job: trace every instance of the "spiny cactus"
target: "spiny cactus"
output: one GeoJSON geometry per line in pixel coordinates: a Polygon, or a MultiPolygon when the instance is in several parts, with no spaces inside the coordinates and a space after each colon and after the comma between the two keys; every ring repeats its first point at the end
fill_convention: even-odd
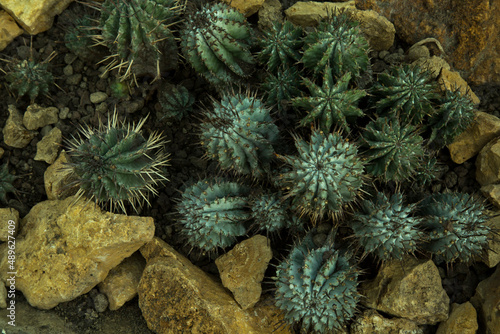
{"type": "Polygon", "coordinates": [[[278,21],[273,24],[272,29],[263,31],[263,37],[259,42],[262,49],[258,54],[258,58],[262,64],[266,65],[267,70],[275,74],[280,67],[288,68],[294,63],[300,61],[300,55],[299,50],[303,43],[301,38],[302,34],[302,28],[293,25],[289,20],[282,23],[278,21]]]}
{"type": "Polygon", "coordinates": [[[398,116],[403,124],[420,124],[425,116],[433,114],[433,107],[432,100],[438,98],[436,91],[436,84],[432,79],[428,71],[422,69],[418,66],[405,64],[401,66],[392,67],[391,73],[381,73],[372,89],[372,94],[377,98],[376,107],[380,116],[387,116],[391,117],[398,116]]]}
{"type": "Polygon", "coordinates": [[[225,94],[220,102],[214,101],[214,110],[206,113],[206,118],[201,124],[201,143],[205,148],[208,157],[218,160],[222,169],[233,169],[239,173],[261,177],[270,171],[270,162],[273,157],[274,149],[272,145],[276,142],[279,133],[278,128],[273,122],[268,110],[257,97],[246,94],[225,94]]]}
{"type": "Polygon", "coordinates": [[[175,118],[179,120],[185,116],[189,114],[192,109],[192,105],[195,103],[194,98],[184,86],[180,85],[162,85],[158,93],[159,95],[158,99],[162,108],[161,113],[161,119],[168,118],[175,118]]]}
{"type": "Polygon", "coordinates": [[[472,122],[474,118],[474,106],[472,101],[466,96],[462,95],[458,89],[454,91],[447,90],[444,98],[441,99],[440,106],[435,114],[433,114],[429,121],[429,126],[432,130],[430,141],[433,141],[441,147],[450,144],[456,136],[462,133],[472,122]]]}
{"type": "Polygon", "coordinates": [[[113,54],[110,58],[114,59],[108,65],[108,69],[119,68],[117,69],[127,68],[122,77],[125,78],[132,74],[134,61],[145,64],[152,60],[152,64],[156,69],[156,76],[160,77],[160,62],[162,58],[162,47],[167,41],[173,42],[173,35],[170,27],[177,23],[180,14],[184,7],[179,0],[107,0],[102,4],[100,21],[101,33],[97,38],[102,39],[102,43],[110,49],[113,54]]]}
{"type": "Polygon", "coordinates": [[[215,85],[227,84],[249,76],[254,60],[249,50],[248,42],[251,37],[251,30],[243,15],[229,5],[222,3],[206,4],[202,9],[187,17],[184,28],[181,32],[181,45],[183,53],[186,59],[197,72],[202,75],[210,82],[215,85]]]}
{"type": "Polygon", "coordinates": [[[357,107],[358,100],[365,96],[366,92],[362,90],[352,89],[348,88],[351,77],[350,73],[344,74],[336,84],[332,72],[327,65],[324,74],[322,87],[317,86],[314,82],[307,78],[302,79],[304,83],[310,91],[311,96],[305,97],[299,97],[292,100],[293,105],[297,107],[301,107],[308,111],[308,115],[301,120],[300,125],[304,126],[318,119],[320,129],[329,133],[333,125],[337,125],[343,129],[350,130],[348,125],[347,118],[351,119],[363,115],[363,111],[357,107]]]}
{"type": "Polygon", "coordinates": [[[355,79],[366,72],[370,65],[369,55],[368,57],[369,46],[359,27],[357,22],[352,21],[345,13],[341,13],[322,21],[316,29],[305,37],[304,50],[302,61],[305,67],[313,70],[315,74],[323,72],[327,66],[330,66],[335,77],[340,78],[344,73],[350,72],[355,79]]]}
{"type": "Polygon", "coordinates": [[[422,227],[427,231],[429,242],[424,245],[424,249],[435,255],[440,260],[451,262],[458,260],[464,262],[468,262],[488,247],[489,235],[492,231],[490,227],[484,224],[489,218],[486,213],[486,209],[483,203],[469,194],[463,193],[436,193],[423,200],[420,204],[419,214],[424,217],[422,227]]]}
{"type": "Polygon", "coordinates": [[[366,148],[364,154],[367,158],[368,163],[366,167],[367,171],[376,177],[380,177],[385,182],[390,181],[403,182],[416,174],[422,159],[425,153],[422,145],[423,139],[416,132],[416,128],[411,125],[402,126],[398,120],[393,118],[380,117],[369,123],[361,135],[361,146],[366,148]]]}
{"type": "Polygon", "coordinates": [[[251,216],[248,206],[248,196],[250,192],[250,188],[242,184],[218,178],[212,178],[199,181],[188,187],[183,192],[177,207],[182,227],[182,233],[186,238],[189,245],[199,248],[206,252],[212,252],[217,250],[217,248],[225,248],[233,245],[236,241],[237,237],[245,235],[247,228],[246,224],[251,216]]]}
{"type": "Polygon", "coordinates": [[[322,131],[314,130],[309,144],[295,136],[295,142],[298,152],[298,156],[277,156],[291,166],[291,171],[282,173],[279,177],[282,188],[288,191],[287,197],[292,197],[292,209],[298,211],[301,215],[306,214],[310,216],[313,222],[327,214],[332,216],[342,212],[343,208],[355,199],[363,183],[362,175],[364,166],[357,154],[357,147],[343,138],[339,133],[330,133],[326,135],[322,131]]]}
{"type": "Polygon", "coordinates": [[[284,110],[284,104],[292,100],[291,99],[300,95],[299,84],[299,78],[297,70],[293,67],[289,68],[279,68],[276,75],[269,74],[262,85],[261,90],[263,94],[264,100],[268,105],[272,106],[274,105],[280,112],[284,110]]]}
{"type": "Polygon", "coordinates": [[[16,193],[16,189],[13,185],[13,182],[19,177],[9,173],[8,168],[8,164],[6,163],[1,166],[0,168],[0,200],[3,204],[7,203],[7,193],[16,193]]]}
{"type": "Polygon", "coordinates": [[[86,59],[92,54],[91,47],[95,43],[92,38],[93,32],[91,31],[95,29],[95,24],[92,19],[88,14],[83,17],[76,19],[73,26],[69,28],[64,37],[65,45],[72,53],[76,55],[82,59],[86,59]]]}
{"type": "Polygon", "coordinates": [[[414,217],[413,215],[416,209],[416,204],[404,205],[402,196],[399,192],[394,194],[388,199],[386,195],[382,193],[377,193],[376,197],[372,200],[366,200],[362,202],[361,210],[355,213],[351,226],[355,236],[359,241],[365,252],[374,254],[383,261],[394,259],[402,260],[404,255],[415,253],[418,244],[424,239],[423,232],[417,227],[421,222],[422,218],[414,217]]]}
{"type": "Polygon", "coordinates": [[[264,231],[271,233],[278,231],[284,228],[288,228],[299,227],[303,224],[303,220],[293,216],[288,213],[289,201],[283,199],[281,192],[276,193],[265,193],[252,196],[250,201],[250,205],[252,213],[253,222],[259,231],[264,231]]]}
{"type": "Polygon", "coordinates": [[[98,129],[84,128],[80,130],[81,134],[68,142],[70,159],[70,163],[66,166],[77,179],[75,186],[79,187],[77,196],[85,196],[93,200],[97,203],[108,203],[111,211],[118,206],[122,211],[126,213],[125,202],[129,202],[136,212],[146,202],[149,206],[148,194],[158,195],[158,191],[154,188],[167,178],[163,174],[161,168],[167,165],[168,160],[162,149],[164,142],[159,134],[153,132],[147,140],[143,135],[141,129],[147,119],[142,119],[137,125],[119,124],[116,112],[108,119],[108,125],[100,123],[98,129]]]}
{"type": "Polygon", "coordinates": [[[348,252],[334,249],[331,245],[326,245],[317,249],[312,241],[312,233],[308,233],[302,242],[294,247],[286,260],[278,264],[276,276],[276,306],[284,311],[285,320],[290,323],[300,323],[302,332],[325,333],[335,329],[340,330],[344,329],[348,321],[353,318],[360,296],[357,291],[358,280],[358,271],[352,260],[352,254],[348,252]]]}

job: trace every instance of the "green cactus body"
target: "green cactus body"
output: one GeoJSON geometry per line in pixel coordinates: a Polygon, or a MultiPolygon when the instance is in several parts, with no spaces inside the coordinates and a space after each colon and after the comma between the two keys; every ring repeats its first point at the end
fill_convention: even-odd
{"type": "Polygon", "coordinates": [[[52,74],[48,69],[48,61],[39,62],[29,59],[30,60],[14,61],[14,65],[6,75],[5,78],[8,83],[9,81],[9,88],[17,91],[18,98],[27,94],[32,102],[41,94],[48,95],[50,85],[54,84],[54,79],[52,74]]]}
{"type": "Polygon", "coordinates": [[[16,189],[13,185],[13,182],[19,177],[9,173],[8,169],[8,165],[6,162],[0,169],[0,201],[5,204],[7,203],[7,193],[16,193],[16,189]]]}
{"type": "Polygon", "coordinates": [[[195,103],[194,98],[184,86],[180,85],[175,86],[173,85],[169,85],[167,86],[162,86],[159,92],[159,101],[162,108],[161,114],[162,115],[161,119],[168,118],[175,118],[179,120],[185,116],[189,114],[192,109],[192,105],[195,103]]]}
{"type": "Polygon", "coordinates": [[[118,206],[122,211],[126,212],[124,202],[129,202],[137,212],[146,201],[149,205],[148,197],[149,193],[157,195],[156,185],[160,182],[167,180],[160,169],[167,164],[168,160],[166,155],[162,152],[163,141],[160,135],[153,133],[147,140],[141,133],[141,129],[146,119],[141,120],[137,125],[118,124],[116,112],[105,127],[101,122],[97,130],[89,128],[81,129],[81,134],[78,139],[74,138],[68,142],[69,148],[70,162],[67,167],[77,178],[76,184],[79,188],[78,195],[94,199],[96,203],[108,203],[111,211],[118,206]]]}
{"type": "Polygon", "coordinates": [[[429,242],[424,245],[424,249],[435,255],[446,262],[452,262],[458,260],[464,262],[468,262],[488,247],[489,235],[492,231],[490,227],[484,224],[489,218],[485,212],[486,208],[482,203],[469,194],[461,193],[438,193],[430,196],[420,203],[420,207],[419,214],[424,217],[422,227],[427,231],[429,242]]]}
{"type": "Polygon", "coordinates": [[[352,262],[352,257],[350,253],[334,249],[327,245],[320,248],[315,248],[310,232],[302,242],[294,247],[286,260],[279,264],[276,275],[277,277],[275,298],[277,307],[284,311],[285,319],[288,323],[300,323],[303,332],[326,333],[335,329],[340,330],[344,329],[348,321],[353,318],[360,296],[357,291],[358,280],[358,270],[352,262]]]}
{"type": "Polygon", "coordinates": [[[472,122],[474,118],[474,103],[466,96],[462,95],[458,89],[454,91],[446,91],[446,95],[441,101],[440,107],[437,111],[431,118],[429,122],[429,126],[432,130],[430,141],[433,141],[441,147],[452,143],[455,137],[463,132],[472,122]]]}
{"type": "Polygon", "coordinates": [[[260,45],[262,49],[258,55],[258,58],[262,64],[266,65],[268,71],[275,74],[280,67],[288,68],[294,63],[300,60],[299,50],[303,43],[301,38],[302,34],[302,29],[293,25],[290,21],[286,21],[283,23],[279,22],[275,22],[271,30],[263,31],[263,39],[260,40],[260,45]]]}
{"type": "Polygon", "coordinates": [[[423,232],[416,227],[423,219],[411,216],[416,209],[416,204],[404,206],[402,199],[402,195],[398,193],[392,195],[389,200],[384,193],[378,193],[374,201],[366,200],[362,202],[361,211],[355,213],[351,226],[355,234],[366,253],[373,253],[379,258],[384,261],[394,259],[402,260],[404,255],[414,253],[420,241],[424,239],[423,232]]]}
{"type": "Polygon", "coordinates": [[[81,18],[79,18],[75,21],[74,26],[69,29],[66,33],[64,37],[66,47],[74,54],[83,59],[88,58],[92,53],[91,48],[94,43],[92,39],[92,35],[91,30],[95,29],[93,22],[90,16],[86,15],[81,18]]]}
{"type": "Polygon", "coordinates": [[[377,98],[376,107],[379,115],[392,117],[398,116],[402,123],[420,124],[424,117],[433,113],[432,99],[439,97],[436,93],[436,84],[431,79],[429,72],[423,70],[419,67],[406,64],[400,67],[392,67],[391,74],[383,73],[379,75],[377,83],[373,86],[372,93],[377,98]]]}
{"type": "Polygon", "coordinates": [[[361,145],[367,149],[364,153],[368,160],[367,171],[376,177],[380,177],[384,182],[391,181],[402,182],[414,176],[417,172],[425,153],[422,145],[423,139],[416,132],[415,127],[410,125],[402,126],[398,120],[381,117],[369,123],[361,136],[361,145]]]}
{"type": "Polygon", "coordinates": [[[306,214],[310,216],[313,222],[321,218],[327,213],[333,216],[342,212],[343,208],[355,199],[363,183],[362,175],[364,166],[357,154],[357,147],[346,140],[338,133],[330,133],[326,135],[320,131],[314,130],[309,144],[299,138],[295,138],[295,142],[298,152],[298,156],[278,156],[291,166],[290,171],[282,173],[279,177],[282,187],[288,191],[287,196],[293,197],[291,207],[302,215],[306,214]]]}
{"type": "Polygon", "coordinates": [[[184,56],[194,69],[214,85],[223,85],[249,76],[251,67],[254,63],[254,59],[248,48],[247,43],[251,36],[251,30],[243,15],[229,5],[221,3],[207,5],[187,18],[182,34],[181,44],[184,56]]]}
{"type": "Polygon", "coordinates": [[[313,70],[315,74],[323,72],[327,66],[331,67],[334,77],[339,78],[349,71],[355,79],[366,72],[370,65],[369,55],[368,57],[369,45],[358,26],[357,22],[351,21],[345,13],[335,16],[321,22],[315,31],[310,33],[305,37],[304,50],[302,61],[305,67],[313,70]]]}
{"type": "Polygon", "coordinates": [[[345,73],[335,85],[333,74],[328,66],[324,73],[322,87],[317,86],[314,82],[307,78],[303,79],[304,84],[307,86],[312,96],[307,97],[299,97],[292,100],[293,105],[308,110],[308,115],[300,121],[300,125],[305,126],[315,120],[319,120],[319,128],[326,133],[330,131],[333,125],[337,125],[349,131],[350,129],[348,125],[347,118],[352,118],[364,115],[363,111],[357,107],[358,100],[366,95],[365,91],[353,89],[349,90],[348,87],[351,77],[350,73],[345,73]]]}
{"type": "Polygon", "coordinates": [[[241,94],[225,95],[220,102],[214,101],[214,108],[212,112],[207,112],[205,121],[201,125],[201,143],[205,147],[208,157],[218,160],[222,169],[233,169],[239,173],[261,177],[270,171],[270,162],[274,155],[273,143],[277,140],[279,133],[278,127],[274,124],[268,110],[259,99],[252,96],[241,94]]]}
{"type": "Polygon", "coordinates": [[[270,74],[266,77],[265,82],[262,84],[261,89],[265,100],[268,105],[275,105],[280,113],[284,108],[283,102],[291,101],[295,97],[300,95],[299,84],[299,78],[297,70],[292,67],[290,68],[281,68],[278,70],[276,75],[270,74]]]}
{"type": "Polygon", "coordinates": [[[186,237],[187,241],[191,246],[199,248],[206,252],[210,252],[214,251],[218,248],[225,248],[233,245],[236,241],[237,237],[245,235],[247,228],[247,222],[251,216],[248,206],[248,196],[251,188],[238,183],[216,178],[209,180],[208,179],[202,180],[186,188],[181,197],[177,210],[180,216],[180,222],[182,226],[182,234],[186,237]]]}
{"type": "Polygon", "coordinates": [[[250,206],[252,211],[252,216],[254,223],[259,231],[266,231],[270,233],[276,232],[284,228],[289,228],[298,227],[304,224],[302,220],[292,216],[286,211],[289,206],[289,201],[284,201],[281,192],[277,193],[266,193],[253,196],[250,202],[250,206]]]}

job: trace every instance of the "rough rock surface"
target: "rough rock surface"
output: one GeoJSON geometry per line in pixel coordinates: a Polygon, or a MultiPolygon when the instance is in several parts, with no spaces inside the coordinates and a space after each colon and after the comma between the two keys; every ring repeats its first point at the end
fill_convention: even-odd
{"type": "Polygon", "coordinates": [[[19,221],[19,213],[16,209],[8,208],[0,208],[0,241],[6,242],[9,238],[9,236],[16,237],[18,233],[19,221]],[[13,220],[14,224],[10,223],[8,222],[13,220]]]}
{"type": "Polygon", "coordinates": [[[477,313],[474,307],[470,302],[465,302],[467,303],[459,304],[453,303],[451,306],[450,315],[448,319],[440,324],[436,333],[437,334],[474,334],[478,331],[477,313]]]}
{"type": "Polygon", "coordinates": [[[215,262],[221,275],[222,284],[233,293],[234,298],[243,309],[251,308],[259,301],[262,291],[261,283],[269,262],[272,257],[272,252],[269,239],[261,235],[257,235],[238,244],[231,250],[215,260],[215,262]]]}
{"type": "Polygon", "coordinates": [[[0,9],[0,52],[15,38],[23,33],[23,30],[18,26],[13,18],[6,12],[0,9]]]}
{"type": "MultiPolygon", "coordinates": [[[[488,246],[487,250],[485,254],[481,256],[480,260],[485,263],[488,267],[492,268],[496,266],[496,265],[500,263],[500,235],[496,234],[493,231],[488,242],[488,246]]],[[[491,227],[495,231],[500,231],[500,217],[499,212],[496,212],[497,215],[489,219],[485,224],[491,227]]]]}
{"type": "Polygon", "coordinates": [[[252,334],[291,333],[289,326],[284,326],[281,312],[268,301],[263,301],[250,310],[242,310],[230,294],[220,283],[197,267],[159,238],[155,238],[140,249],[147,263],[138,288],[139,300],[139,305],[150,329],[157,333],[183,333],[226,334],[239,333],[252,334]]]}
{"type": "Polygon", "coordinates": [[[56,123],[58,119],[59,110],[55,107],[43,107],[36,104],[31,104],[27,109],[23,117],[23,123],[25,127],[29,130],[35,130],[44,127],[44,126],[56,123]]]}
{"type": "Polygon", "coordinates": [[[443,68],[438,78],[438,83],[442,91],[448,90],[452,91],[459,90],[461,94],[469,97],[473,103],[477,105],[480,101],[476,94],[472,91],[466,81],[462,78],[458,72],[449,70],[450,69],[443,68]]]}
{"type": "Polygon", "coordinates": [[[62,167],[68,162],[68,158],[66,153],[63,149],[55,162],[47,168],[44,174],[44,181],[45,189],[47,196],[48,200],[61,200],[73,195],[76,193],[77,189],[76,187],[68,188],[68,184],[72,183],[72,178],[71,174],[69,170],[62,167]]]}
{"type": "Polygon", "coordinates": [[[31,131],[25,128],[23,124],[23,117],[14,105],[9,105],[8,108],[9,112],[9,116],[3,129],[4,141],[6,145],[17,148],[22,148],[26,147],[37,134],[37,131],[31,131]]]}
{"type": "Polygon", "coordinates": [[[397,318],[388,319],[379,314],[376,310],[367,310],[361,315],[357,317],[351,327],[350,334],[397,334],[401,333],[424,334],[423,329],[419,327],[416,323],[407,319],[397,318]]]}
{"type": "Polygon", "coordinates": [[[393,24],[383,16],[372,10],[362,11],[358,10],[354,10],[349,12],[351,18],[360,22],[360,27],[367,39],[372,50],[377,51],[388,50],[393,45],[395,37],[395,28],[393,24]]]}
{"type": "Polygon", "coordinates": [[[500,180],[500,138],[496,138],[490,142],[480,151],[476,160],[476,180],[483,186],[496,183],[500,180]]]}
{"type": "Polygon", "coordinates": [[[281,2],[278,0],[266,0],[263,4],[261,8],[258,13],[259,18],[258,25],[261,30],[271,29],[274,23],[283,21],[282,6],[281,2]]]}
{"type": "Polygon", "coordinates": [[[356,4],[359,9],[372,9],[387,17],[395,26],[399,36],[406,42],[411,45],[427,37],[435,37],[442,45],[450,63],[454,68],[460,71],[462,75],[469,83],[476,84],[500,82],[500,1],[478,0],[463,1],[445,0],[440,1],[418,0],[356,0],[356,4]]]}
{"type": "MultiPolygon", "coordinates": [[[[16,289],[20,290],[31,305],[43,309],[50,309],[62,302],[69,301],[89,291],[106,277],[109,271],[154,237],[154,223],[152,218],[148,217],[129,216],[101,211],[95,204],[82,199],[71,205],[75,200],[74,196],[61,201],[44,201],[34,206],[26,217],[22,219],[20,233],[16,239],[16,289]]],[[[0,279],[5,280],[9,271],[5,244],[1,244],[0,249],[2,256],[0,263],[0,279]]]]}
{"type": "Polygon", "coordinates": [[[266,0],[223,0],[223,2],[225,2],[236,9],[247,17],[248,17],[258,12],[259,10],[262,6],[265,1],[266,0]]]}
{"type": "Polygon", "coordinates": [[[497,334],[500,327],[500,314],[499,310],[500,306],[500,267],[498,267],[493,275],[479,283],[476,289],[476,294],[470,299],[478,314],[478,319],[483,327],[483,333],[492,334],[497,334]]]}
{"type": "Polygon", "coordinates": [[[449,298],[442,286],[440,276],[437,268],[432,260],[420,260],[410,257],[408,257],[402,261],[390,261],[383,264],[374,280],[361,284],[362,295],[366,296],[365,304],[369,307],[387,313],[391,315],[411,320],[418,324],[434,324],[448,319],[449,305],[449,298]]]}
{"type": "Polygon", "coordinates": [[[287,19],[296,25],[304,27],[312,27],[317,26],[320,21],[328,16],[329,13],[334,13],[339,10],[355,10],[355,4],[354,0],[344,2],[337,2],[333,3],[329,2],[298,2],[286,10],[285,13],[287,19]]]}
{"type": "Polygon", "coordinates": [[[60,129],[55,127],[37,143],[37,153],[33,160],[40,161],[44,161],[48,163],[48,164],[52,164],[56,159],[58,157],[58,153],[61,147],[62,139],[62,133],[60,129]]]}

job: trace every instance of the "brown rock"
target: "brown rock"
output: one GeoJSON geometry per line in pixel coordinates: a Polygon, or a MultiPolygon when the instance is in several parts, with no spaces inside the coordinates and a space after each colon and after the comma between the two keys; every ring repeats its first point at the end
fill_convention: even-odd
{"type": "Polygon", "coordinates": [[[252,307],[259,301],[262,290],[261,285],[266,270],[269,262],[272,257],[272,252],[269,239],[261,235],[257,235],[240,243],[227,253],[216,259],[216,264],[220,273],[222,284],[233,293],[234,298],[243,309],[247,309],[252,307]]]}
{"type": "Polygon", "coordinates": [[[355,5],[354,0],[344,2],[338,2],[334,3],[326,2],[315,2],[311,1],[305,2],[298,2],[284,11],[287,19],[296,25],[304,27],[316,27],[321,20],[326,18],[330,15],[340,10],[355,10],[355,5]]]}
{"type": "MultiPolygon", "coordinates": [[[[500,236],[494,232],[492,232],[488,241],[488,246],[485,254],[481,256],[480,260],[485,263],[488,267],[492,268],[496,266],[500,261],[500,236]]],[[[500,231],[500,216],[496,215],[489,219],[485,224],[486,225],[491,227],[495,231],[500,231]]],[[[498,214],[498,212],[495,213],[498,214]]]]}
{"type": "Polygon", "coordinates": [[[360,22],[360,27],[369,42],[370,48],[376,51],[388,50],[393,45],[395,36],[395,28],[393,24],[383,16],[372,10],[363,11],[357,10],[353,10],[348,12],[348,13],[352,19],[360,22]]]}
{"type": "Polygon", "coordinates": [[[271,29],[275,22],[283,22],[282,7],[280,0],[266,0],[263,4],[258,14],[259,18],[258,23],[258,27],[262,30],[271,29]]]}
{"type": "Polygon", "coordinates": [[[476,180],[483,186],[495,183],[500,180],[500,138],[497,138],[485,145],[478,155],[476,162],[476,180]]]}
{"type": "Polygon", "coordinates": [[[397,334],[401,333],[424,334],[423,329],[419,327],[416,323],[407,319],[397,318],[388,319],[380,315],[377,311],[369,309],[364,312],[363,314],[356,318],[353,324],[352,323],[350,334],[397,334]]]}
{"type": "Polygon", "coordinates": [[[485,329],[485,333],[490,334],[497,334],[500,327],[500,267],[498,267],[495,271],[493,275],[479,283],[476,289],[476,294],[470,299],[478,314],[479,321],[485,329]]]}
{"type": "Polygon", "coordinates": [[[0,10],[0,52],[15,38],[23,33],[23,30],[17,25],[15,21],[6,11],[0,10]]]}
{"type": "Polygon", "coordinates": [[[483,195],[487,198],[488,198],[489,202],[496,206],[498,208],[500,208],[500,184],[490,184],[480,188],[481,191],[483,195]]]}
{"type": "Polygon", "coordinates": [[[37,132],[28,130],[24,127],[23,122],[23,116],[19,112],[14,105],[9,105],[8,108],[9,112],[9,116],[3,129],[4,141],[6,145],[17,148],[23,148],[27,146],[35,136],[36,136],[37,132]]]}
{"type": "Polygon", "coordinates": [[[31,104],[27,109],[23,117],[23,123],[25,127],[29,130],[35,130],[44,127],[44,126],[56,123],[58,119],[59,110],[55,107],[43,107],[36,104],[31,104]]]}
{"type": "Polygon", "coordinates": [[[60,154],[57,160],[51,165],[47,168],[44,174],[44,183],[47,196],[49,200],[61,200],[73,195],[77,192],[77,188],[68,186],[73,181],[72,174],[67,168],[63,168],[68,161],[67,154],[63,149],[60,154]]]}
{"type": "Polygon", "coordinates": [[[265,0],[223,0],[221,1],[225,2],[232,7],[236,9],[246,17],[248,17],[258,12],[259,10],[262,6],[265,0]]]}
{"type": "Polygon", "coordinates": [[[0,208],[0,241],[5,242],[9,240],[9,235],[13,241],[12,237],[16,237],[18,233],[19,221],[19,213],[16,209],[8,208],[0,208]]]}
{"type": "MultiPolygon", "coordinates": [[[[45,201],[35,205],[21,222],[22,227],[16,241],[16,289],[21,291],[31,305],[43,309],[50,309],[62,302],[69,301],[89,291],[106,277],[110,270],[148,241],[154,237],[154,226],[153,219],[149,217],[128,216],[101,211],[94,203],[81,199],[75,202],[75,198],[71,197],[61,201],[45,201]]],[[[6,251],[3,243],[1,250],[2,258],[0,262],[0,279],[5,280],[9,273],[6,251]]]]}
{"type": "Polygon", "coordinates": [[[44,161],[48,163],[48,164],[52,164],[56,159],[58,157],[58,153],[61,147],[62,139],[62,133],[60,129],[55,127],[37,143],[37,153],[33,160],[40,161],[44,161]]]}
{"type": "Polygon", "coordinates": [[[437,56],[433,56],[428,58],[423,57],[416,60],[412,63],[412,65],[416,65],[424,69],[429,71],[432,78],[437,79],[443,68],[444,69],[450,70],[450,65],[442,58],[437,56]]]}
{"type": "Polygon", "coordinates": [[[475,111],[475,119],[471,125],[463,133],[456,137],[453,143],[448,146],[452,160],[457,164],[461,164],[479,153],[484,146],[489,142],[500,135],[500,120],[498,117],[479,111],[475,111]]]}
{"type": "Polygon", "coordinates": [[[476,310],[470,302],[466,302],[462,304],[453,303],[451,306],[450,315],[448,319],[440,324],[436,333],[437,334],[475,334],[478,329],[477,314],[476,310]]]}
{"type": "Polygon", "coordinates": [[[448,90],[452,91],[459,90],[461,94],[469,97],[474,104],[479,104],[480,101],[476,94],[472,91],[466,81],[462,79],[462,78],[458,72],[453,71],[443,68],[438,78],[438,83],[442,91],[448,90]]]}
{"type": "Polygon", "coordinates": [[[432,260],[419,260],[412,257],[408,257],[403,261],[390,261],[383,264],[376,278],[372,281],[367,282],[361,285],[362,295],[366,296],[366,305],[371,308],[387,313],[394,316],[408,319],[413,321],[417,324],[434,324],[446,320],[448,316],[449,306],[449,298],[442,287],[441,280],[438,270],[432,260]]]}

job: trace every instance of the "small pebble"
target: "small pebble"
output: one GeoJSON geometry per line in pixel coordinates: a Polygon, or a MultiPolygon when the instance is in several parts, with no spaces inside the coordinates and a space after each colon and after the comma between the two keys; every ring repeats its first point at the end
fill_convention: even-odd
{"type": "Polygon", "coordinates": [[[94,307],[97,312],[100,313],[104,312],[107,308],[109,304],[107,297],[104,294],[100,293],[93,297],[94,307]]]}
{"type": "Polygon", "coordinates": [[[68,118],[69,112],[70,111],[68,107],[63,107],[65,108],[61,108],[59,114],[59,119],[64,119],[68,118]]]}
{"type": "Polygon", "coordinates": [[[74,74],[72,65],[68,65],[64,67],[63,71],[64,75],[69,77],[70,76],[74,74]]]}
{"type": "Polygon", "coordinates": [[[96,108],[96,112],[102,113],[106,113],[108,109],[108,104],[105,102],[103,102],[99,104],[96,108]]]}
{"type": "Polygon", "coordinates": [[[71,64],[79,57],[74,54],[70,53],[66,53],[64,57],[64,62],[69,65],[70,64],[71,64]]]}
{"type": "Polygon", "coordinates": [[[90,95],[90,101],[94,104],[98,104],[105,101],[108,97],[108,96],[106,93],[102,92],[95,92],[91,94],[90,95]]]}
{"type": "Polygon", "coordinates": [[[390,52],[386,50],[382,50],[384,51],[380,51],[378,55],[379,59],[383,59],[382,60],[387,56],[391,53],[390,52]]]}

